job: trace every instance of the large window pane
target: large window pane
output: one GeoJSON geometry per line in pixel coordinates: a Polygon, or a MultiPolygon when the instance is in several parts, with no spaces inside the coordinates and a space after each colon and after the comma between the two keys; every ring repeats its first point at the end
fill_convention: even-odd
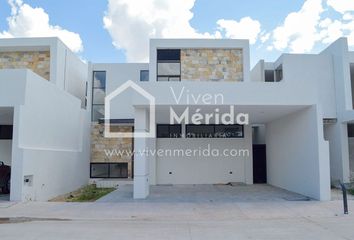
{"type": "Polygon", "coordinates": [[[168,138],[169,136],[169,129],[168,125],[157,125],[157,137],[160,138],[168,138]]]}
{"type": "Polygon", "coordinates": [[[239,138],[243,137],[243,126],[239,125],[215,125],[215,137],[218,138],[239,138]]]}
{"type": "Polygon", "coordinates": [[[164,60],[162,61],[171,60],[180,60],[180,49],[158,49],[157,52],[157,60],[159,61],[164,60]]]}
{"type": "Polygon", "coordinates": [[[93,105],[92,108],[92,121],[98,121],[99,119],[103,119],[104,117],[104,105],[93,105]]]}
{"type": "Polygon", "coordinates": [[[158,75],[163,75],[167,76],[176,75],[180,75],[180,63],[172,62],[164,62],[162,63],[158,63],[158,75]]]}
{"type": "Polygon", "coordinates": [[[186,125],[186,137],[189,138],[213,138],[214,136],[214,125],[186,125]]]}
{"type": "Polygon", "coordinates": [[[104,104],[105,102],[105,93],[104,89],[93,89],[93,104],[104,104]]]}
{"type": "Polygon", "coordinates": [[[91,164],[91,178],[108,178],[109,176],[109,165],[105,163],[100,164],[96,163],[95,164],[91,164]]]}
{"type": "Polygon", "coordinates": [[[172,138],[180,138],[181,136],[181,125],[170,125],[169,128],[169,137],[172,138]]]}
{"type": "Polygon", "coordinates": [[[181,125],[179,124],[170,125],[166,124],[158,124],[157,127],[157,137],[160,138],[181,138],[181,125]]]}
{"type": "Polygon", "coordinates": [[[109,176],[111,178],[128,178],[128,163],[111,163],[109,164],[110,169],[109,176]]]}
{"type": "Polygon", "coordinates": [[[93,87],[96,88],[101,88],[105,89],[106,85],[106,72],[104,71],[95,71],[93,74],[93,79],[94,79],[93,83],[93,87]]]}

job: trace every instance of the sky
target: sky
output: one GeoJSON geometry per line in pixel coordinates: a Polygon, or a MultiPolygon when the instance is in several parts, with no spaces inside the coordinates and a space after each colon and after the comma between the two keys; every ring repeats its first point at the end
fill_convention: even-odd
{"type": "Polygon", "coordinates": [[[318,53],[331,43],[340,37],[347,37],[349,48],[354,51],[354,0],[208,0],[62,0],[58,1],[50,0],[0,0],[0,38],[25,37],[42,37],[57,36],[73,51],[86,61],[107,63],[114,62],[148,62],[148,46],[150,38],[219,38],[250,39],[251,67],[259,60],[274,61],[283,53],[318,53]]]}

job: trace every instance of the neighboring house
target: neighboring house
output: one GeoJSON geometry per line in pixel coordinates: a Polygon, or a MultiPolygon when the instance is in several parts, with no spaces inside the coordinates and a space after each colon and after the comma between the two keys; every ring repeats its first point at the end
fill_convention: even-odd
{"type": "Polygon", "coordinates": [[[320,200],[330,200],[330,185],[339,181],[348,182],[354,169],[353,149],[349,149],[349,143],[353,146],[354,129],[351,124],[354,120],[353,100],[354,84],[354,52],[349,52],[346,39],[340,38],[320,54],[284,54],[274,63],[260,61],[250,72],[249,43],[245,40],[171,39],[151,39],[149,63],[83,63],[56,38],[38,39],[0,39],[0,50],[0,72],[0,122],[6,129],[13,125],[13,137],[0,141],[0,155],[12,165],[11,200],[46,200],[52,197],[72,190],[88,182],[103,179],[121,179],[134,182],[134,198],[146,198],[149,194],[149,186],[157,184],[214,184],[236,182],[249,184],[266,183],[320,200]],[[155,98],[155,108],[156,138],[105,138],[105,119],[109,124],[110,132],[126,132],[145,133],[151,130],[150,101],[133,88],[129,88],[110,100],[109,119],[105,115],[105,98],[129,80],[155,98]],[[220,124],[215,117],[230,112],[233,105],[236,113],[249,114],[249,124],[243,125],[234,124],[230,125],[220,124]],[[189,109],[188,123],[184,122],[171,124],[171,107],[176,115],[181,116],[189,109]],[[191,123],[193,112],[204,116],[200,125],[191,123]],[[28,68],[29,70],[10,70],[6,68],[28,68]],[[206,120],[208,114],[214,114],[210,121],[206,120]],[[209,150],[220,154],[203,154],[209,150]],[[91,134],[91,154],[89,148],[91,134]]]}
{"type": "Polygon", "coordinates": [[[9,130],[4,140],[0,140],[0,160],[11,166],[11,188],[10,199],[14,201],[23,201],[32,200],[45,201],[58,195],[63,194],[78,188],[87,183],[88,179],[90,142],[90,109],[86,107],[86,84],[88,73],[88,67],[57,38],[30,38],[28,39],[0,39],[0,132],[4,128],[9,130]]]}

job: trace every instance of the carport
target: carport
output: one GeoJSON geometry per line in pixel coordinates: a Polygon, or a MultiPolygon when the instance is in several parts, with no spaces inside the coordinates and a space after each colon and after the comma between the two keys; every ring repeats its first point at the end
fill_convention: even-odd
{"type": "MultiPolygon", "coordinates": [[[[266,165],[266,183],[279,188],[320,200],[330,200],[329,147],[323,136],[323,122],[316,105],[278,105],[274,106],[268,105],[237,105],[237,112],[248,113],[250,118],[250,125],[265,125],[266,165]]],[[[239,182],[245,184],[253,184],[253,157],[251,152],[251,157],[238,159],[239,164],[230,164],[225,168],[220,166],[221,161],[207,161],[200,159],[193,159],[193,165],[181,156],[167,157],[146,156],[136,155],[135,162],[135,176],[142,176],[142,179],[134,178],[134,197],[139,198],[144,198],[149,195],[149,185],[170,184],[174,185],[183,184],[215,184],[231,182],[239,182]]],[[[226,147],[225,141],[218,145],[219,139],[190,139],[186,138],[168,139],[137,139],[135,141],[135,149],[155,148],[155,150],[173,148],[188,148],[206,143],[217,146],[226,147]]],[[[168,123],[168,106],[156,106],[156,118],[157,124],[168,123]]],[[[252,137],[249,130],[241,142],[230,142],[235,147],[244,147],[252,149],[252,137]]],[[[145,129],[148,123],[141,121],[148,112],[140,107],[138,110],[141,118],[135,120],[139,125],[134,130],[145,129]]],[[[229,106],[219,106],[221,112],[229,106]]],[[[201,112],[209,110],[204,108],[201,112]]],[[[179,106],[182,110],[184,106],[179,106]]],[[[251,127],[245,126],[246,129],[251,127]]]]}

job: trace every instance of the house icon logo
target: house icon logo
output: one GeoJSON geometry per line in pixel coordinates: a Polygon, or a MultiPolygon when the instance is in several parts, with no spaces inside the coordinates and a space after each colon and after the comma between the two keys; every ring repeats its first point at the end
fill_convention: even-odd
{"type": "Polygon", "coordinates": [[[104,136],[108,138],[156,138],[156,133],[155,128],[156,130],[155,117],[155,97],[153,96],[144,89],[135,83],[131,80],[128,80],[107,96],[105,98],[105,109],[104,132],[104,136]],[[111,106],[111,101],[120,94],[130,88],[134,90],[143,97],[147,99],[149,103],[149,127],[147,132],[121,132],[117,131],[113,132],[110,131],[110,124],[111,116],[110,118],[111,106]]]}

